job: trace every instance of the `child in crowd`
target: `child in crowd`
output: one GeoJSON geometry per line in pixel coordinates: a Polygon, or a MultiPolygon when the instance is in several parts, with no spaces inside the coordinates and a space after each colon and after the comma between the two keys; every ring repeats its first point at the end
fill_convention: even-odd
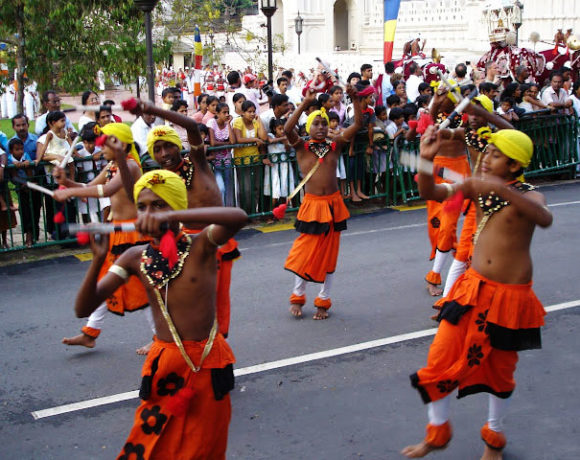
{"type": "Polygon", "coordinates": [[[257,144],[234,149],[234,163],[236,167],[239,195],[239,205],[248,212],[252,213],[257,211],[259,192],[261,163],[259,147],[264,146],[267,139],[267,135],[260,120],[256,118],[256,106],[252,101],[247,101],[242,104],[242,116],[234,120],[233,126],[233,130],[237,144],[252,143],[257,144]]]}
{"type": "Polygon", "coordinates": [[[111,109],[110,106],[102,105],[96,113],[95,115],[97,124],[101,127],[102,127],[110,123],[114,122],[111,109]]]}
{"type": "Polygon", "coordinates": [[[390,110],[396,107],[400,107],[401,105],[401,101],[400,97],[394,94],[391,95],[386,98],[387,108],[387,116],[389,116],[390,112],[390,110]]]}
{"type": "MultiPolygon", "coordinates": [[[[343,89],[339,86],[333,86],[329,91],[330,97],[331,95],[332,106],[329,112],[337,113],[339,117],[339,125],[342,126],[345,120],[346,111],[346,107],[344,103],[344,94],[343,89]]],[[[329,113],[329,118],[331,114],[329,113]]]]}
{"type": "MultiPolygon", "coordinates": [[[[183,150],[190,150],[190,145],[188,141],[187,131],[182,127],[169,122],[169,126],[173,127],[177,133],[182,143],[183,150]]],[[[188,114],[188,104],[186,100],[176,98],[171,106],[171,110],[179,113],[185,116],[189,115],[188,114]]]]}
{"type": "MultiPolygon", "coordinates": [[[[218,150],[212,150],[206,158],[213,163],[215,178],[221,193],[223,202],[225,206],[234,206],[233,170],[231,166],[231,148],[226,148],[218,150]]],[[[217,107],[217,113],[216,117],[210,120],[207,125],[209,132],[210,143],[212,147],[231,145],[234,136],[230,122],[229,106],[225,103],[220,103],[217,107]]]]}
{"type": "MultiPolygon", "coordinates": [[[[74,157],[84,161],[78,161],[76,165],[79,175],[79,181],[86,184],[92,181],[101,170],[108,164],[104,158],[100,147],[95,144],[97,136],[95,129],[96,123],[90,122],[84,125],[79,135],[83,145],[83,149],[75,150],[74,157]]],[[[89,198],[78,198],[78,205],[82,218],[83,222],[99,222],[98,212],[110,206],[110,199],[105,197],[101,198],[87,197],[89,198]]]]}
{"type": "Polygon", "coordinates": [[[383,192],[385,188],[385,176],[387,168],[387,157],[388,147],[384,141],[386,137],[387,129],[389,122],[387,114],[387,107],[380,105],[375,108],[375,118],[376,116],[373,138],[374,147],[372,160],[373,164],[372,169],[375,176],[373,181],[379,192],[383,192]]]}
{"type": "Polygon", "coordinates": [[[247,100],[245,95],[241,93],[235,93],[232,99],[234,106],[235,110],[230,123],[234,124],[233,123],[233,121],[237,118],[242,116],[242,107],[243,103],[247,100]]]}
{"type": "MultiPolygon", "coordinates": [[[[197,97],[197,101],[198,111],[194,113],[192,117],[194,121],[198,123],[202,123],[203,118],[204,118],[208,111],[208,106],[207,101],[208,103],[209,94],[203,93],[197,97]]],[[[170,109],[165,109],[168,110],[170,109]]]]}
{"type": "Polygon", "coordinates": [[[501,99],[500,103],[500,107],[498,108],[497,113],[505,119],[511,122],[520,120],[514,109],[515,99],[511,97],[506,97],[501,99]]]}
{"type": "MultiPolygon", "coordinates": [[[[53,167],[59,165],[66,155],[72,143],[72,130],[65,130],[66,118],[65,113],[59,110],[54,112],[49,112],[46,118],[47,125],[44,130],[42,135],[37,139],[37,156],[35,161],[37,165],[41,161],[45,161],[51,163],[45,169],[47,175],[51,178],[53,167]]],[[[75,172],[73,159],[71,157],[68,162],[68,171],[69,177],[74,177],[75,172]]]]}
{"type": "MultiPolygon", "coordinates": [[[[335,137],[340,135],[344,130],[340,122],[340,117],[338,113],[332,110],[328,114],[329,122],[328,133],[328,137],[331,139],[335,137]]],[[[339,183],[341,194],[344,198],[346,195],[346,173],[344,159],[342,153],[340,153],[338,159],[336,175],[339,183]]]]}
{"type": "Polygon", "coordinates": [[[405,114],[404,109],[396,107],[390,111],[389,117],[390,123],[388,124],[386,132],[390,139],[395,139],[400,135],[405,133],[405,129],[403,125],[405,120],[405,114]]]}
{"type": "MultiPolygon", "coordinates": [[[[15,181],[15,185],[19,198],[19,206],[21,218],[22,231],[25,238],[24,242],[27,247],[31,248],[39,233],[39,220],[41,200],[40,194],[21,184],[20,181],[15,181]]],[[[9,151],[8,153],[7,164],[15,167],[11,171],[11,176],[13,179],[17,178],[28,181],[33,175],[33,168],[34,162],[28,153],[24,152],[24,144],[20,138],[14,138],[9,141],[8,147],[9,151]]],[[[15,210],[16,206],[10,206],[11,210],[15,210]]]]}
{"type": "Polygon", "coordinates": [[[280,202],[284,203],[291,190],[294,190],[294,177],[291,166],[289,163],[292,149],[284,132],[284,126],[286,122],[285,118],[280,119],[272,118],[270,122],[270,131],[268,134],[268,157],[263,161],[266,165],[264,179],[264,195],[272,197],[272,207],[276,207],[280,202]]]}
{"type": "Polygon", "coordinates": [[[170,87],[166,87],[162,92],[162,96],[163,103],[162,105],[165,110],[170,110],[172,106],[175,99],[175,95],[174,88],[170,87]]]}
{"type": "Polygon", "coordinates": [[[424,114],[429,113],[429,108],[428,108],[431,97],[427,95],[420,95],[416,100],[416,105],[418,109],[417,114],[417,119],[418,119],[424,114]]]}
{"type": "Polygon", "coordinates": [[[323,107],[327,113],[334,107],[334,103],[332,99],[331,100],[331,95],[327,93],[323,93],[318,95],[318,100],[322,108],[323,107]]]}

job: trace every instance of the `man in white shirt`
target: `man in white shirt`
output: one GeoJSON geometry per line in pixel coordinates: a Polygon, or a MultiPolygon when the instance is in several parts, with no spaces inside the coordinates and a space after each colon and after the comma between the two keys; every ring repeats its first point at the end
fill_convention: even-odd
{"type": "Polygon", "coordinates": [[[541,100],[546,105],[554,112],[564,114],[569,114],[572,106],[572,102],[567,93],[562,87],[563,83],[563,78],[562,74],[558,72],[554,72],[551,76],[550,83],[550,87],[544,90],[541,100]]]}
{"type": "MultiPolygon", "coordinates": [[[[37,118],[35,124],[35,133],[40,136],[46,126],[46,117],[50,111],[61,111],[61,100],[57,93],[53,90],[48,90],[43,93],[42,102],[44,106],[47,110],[47,112],[37,118]]],[[[72,123],[69,118],[65,116],[65,128],[68,132],[69,129],[76,133],[76,131],[72,123]]]]}
{"type": "Polygon", "coordinates": [[[260,102],[258,96],[258,91],[254,87],[256,80],[256,76],[252,74],[245,74],[243,77],[243,86],[239,88],[238,92],[243,94],[246,96],[246,100],[254,103],[256,107],[256,113],[260,113],[260,102]]]}
{"type": "Polygon", "coordinates": [[[279,119],[287,116],[289,109],[289,99],[287,95],[283,94],[274,94],[271,99],[270,103],[271,107],[270,109],[260,114],[260,118],[265,128],[266,132],[270,132],[270,123],[272,119],[279,119]]]}
{"type": "Polygon", "coordinates": [[[139,147],[140,152],[139,153],[142,157],[147,151],[147,136],[150,130],[154,127],[154,123],[156,118],[155,115],[147,114],[143,114],[132,124],[131,129],[134,141],[139,147]]]}
{"type": "Polygon", "coordinates": [[[422,74],[422,70],[420,66],[416,62],[412,62],[409,66],[410,75],[406,82],[406,90],[408,98],[411,102],[415,102],[415,101],[420,94],[419,91],[419,86],[423,81],[422,74]]]}
{"type": "Polygon", "coordinates": [[[235,71],[230,71],[226,77],[228,85],[228,89],[226,93],[226,102],[229,106],[230,114],[235,115],[235,106],[233,102],[233,98],[236,93],[240,92],[241,84],[241,78],[239,72],[235,71]]]}

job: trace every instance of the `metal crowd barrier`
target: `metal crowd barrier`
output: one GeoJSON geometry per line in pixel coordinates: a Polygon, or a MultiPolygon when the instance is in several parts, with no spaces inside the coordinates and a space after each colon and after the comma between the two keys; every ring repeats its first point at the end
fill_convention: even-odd
{"type": "MultiPolygon", "coordinates": [[[[95,199],[82,200],[74,199],[63,205],[10,179],[12,175],[23,171],[10,166],[5,169],[4,181],[0,183],[0,193],[7,205],[18,204],[18,210],[0,212],[0,253],[26,249],[27,234],[32,236],[32,247],[76,243],[67,232],[66,225],[54,223],[54,215],[62,211],[67,223],[101,220],[102,201],[95,199]]],[[[394,141],[375,133],[373,152],[367,155],[368,132],[361,132],[355,138],[351,146],[346,146],[341,153],[337,170],[337,182],[342,193],[347,195],[353,190],[368,196],[374,205],[388,206],[408,203],[420,198],[414,177],[416,173],[397,161],[404,150],[418,154],[419,146],[418,139],[409,142],[400,137],[394,141]]],[[[301,179],[294,151],[269,155],[265,154],[228,160],[212,160],[211,163],[226,206],[238,206],[244,209],[250,217],[272,217],[273,208],[284,201],[301,179]]],[[[533,160],[525,175],[531,178],[544,175],[565,173],[574,178],[579,163],[578,140],[578,120],[576,116],[542,114],[524,118],[516,123],[516,127],[527,133],[534,140],[535,151],[533,160]]],[[[26,170],[26,178],[50,189],[58,188],[52,178],[44,172],[44,164],[26,170]]],[[[76,181],[87,182],[98,170],[79,171],[77,167],[76,181]]],[[[303,192],[288,203],[288,211],[297,211],[303,196],[303,192]]],[[[208,153],[225,149],[221,147],[208,147],[208,153]]],[[[252,144],[239,144],[227,147],[228,150],[252,144]]],[[[152,169],[156,165],[150,164],[143,169],[152,169]]],[[[87,160],[77,159],[76,164],[87,160]]]]}

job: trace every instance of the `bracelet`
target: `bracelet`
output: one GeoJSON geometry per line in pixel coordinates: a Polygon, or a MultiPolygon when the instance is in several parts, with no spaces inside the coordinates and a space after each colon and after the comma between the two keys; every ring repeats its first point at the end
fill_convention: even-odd
{"type": "Polygon", "coordinates": [[[104,189],[102,184],[98,184],[97,187],[97,193],[99,198],[104,198],[104,189]]]}
{"type": "Polygon", "coordinates": [[[119,265],[115,264],[114,264],[109,268],[108,272],[112,273],[118,276],[124,280],[125,281],[127,281],[130,275],[129,274],[124,268],[119,265]]]}
{"type": "Polygon", "coordinates": [[[190,150],[196,151],[203,147],[204,145],[203,141],[202,143],[199,144],[194,146],[190,146],[190,150]]]}
{"type": "Polygon", "coordinates": [[[446,188],[447,192],[446,199],[450,198],[454,193],[454,189],[452,185],[448,183],[443,182],[441,185],[442,185],[446,188]]]}
{"type": "Polygon", "coordinates": [[[207,235],[209,242],[216,247],[221,247],[215,241],[213,237],[213,230],[215,226],[215,224],[211,224],[208,228],[207,235]]]}

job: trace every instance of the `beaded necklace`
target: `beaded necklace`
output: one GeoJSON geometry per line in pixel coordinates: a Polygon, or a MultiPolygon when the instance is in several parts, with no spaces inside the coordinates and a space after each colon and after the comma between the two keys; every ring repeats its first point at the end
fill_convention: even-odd
{"type": "Polygon", "coordinates": [[[326,140],[321,142],[311,141],[306,142],[305,145],[306,149],[313,153],[321,160],[331,151],[335,150],[336,144],[326,140]]]}
{"type": "MultiPolygon", "coordinates": [[[[482,218],[473,237],[473,244],[476,244],[480,234],[491,217],[502,209],[510,204],[510,201],[504,200],[493,191],[491,191],[488,195],[484,196],[480,194],[478,197],[479,206],[483,213],[482,218]]],[[[535,187],[527,183],[516,181],[506,184],[511,188],[520,192],[525,193],[535,189],[535,187]]]]}
{"type": "Polygon", "coordinates": [[[141,259],[140,269],[152,287],[159,289],[166,285],[171,280],[179,276],[189,252],[192,242],[190,236],[181,231],[176,237],[176,242],[178,257],[178,261],[171,270],[169,267],[168,259],[164,258],[160,251],[150,243],[143,251],[141,259]]]}
{"type": "Polygon", "coordinates": [[[189,190],[191,186],[194,175],[195,169],[194,165],[188,157],[185,157],[177,168],[174,172],[180,176],[183,179],[187,189],[189,190]]]}

